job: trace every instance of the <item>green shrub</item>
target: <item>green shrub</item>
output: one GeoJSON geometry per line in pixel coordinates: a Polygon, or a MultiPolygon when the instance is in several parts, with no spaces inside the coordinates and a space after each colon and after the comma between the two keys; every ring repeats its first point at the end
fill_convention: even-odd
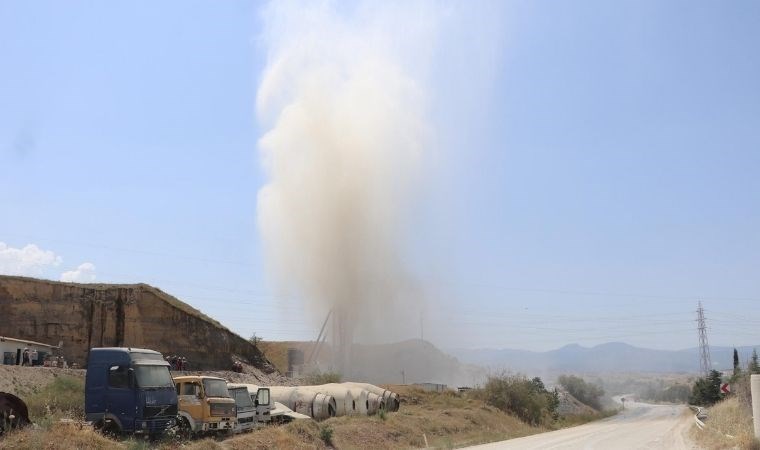
{"type": "Polygon", "coordinates": [[[28,407],[30,418],[34,421],[39,421],[44,423],[46,418],[53,416],[66,416],[71,418],[80,419],[84,417],[84,379],[64,375],[60,375],[47,385],[40,389],[22,398],[28,407]]]}
{"type": "Polygon", "coordinates": [[[320,433],[319,435],[321,440],[327,445],[332,445],[333,430],[329,425],[325,425],[320,428],[320,433]]]}
{"type": "Polygon", "coordinates": [[[538,425],[549,422],[557,418],[557,409],[559,405],[559,400],[557,392],[551,392],[546,389],[541,379],[537,377],[530,380],[521,375],[514,375],[503,374],[489,377],[483,388],[476,392],[475,396],[481,396],[486,403],[503,411],[511,413],[526,423],[533,425],[538,425]]]}
{"type": "Polygon", "coordinates": [[[604,390],[599,386],[587,382],[582,378],[572,375],[561,375],[558,379],[559,384],[571,395],[581,402],[597,410],[601,410],[602,409],[600,401],[602,396],[604,395],[604,390]]]}
{"type": "Polygon", "coordinates": [[[318,385],[332,383],[340,383],[342,378],[341,374],[336,372],[326,372],[322,373],[318,372],[314,372],[305,376],[305,384],[312,385],[318,385]]]}

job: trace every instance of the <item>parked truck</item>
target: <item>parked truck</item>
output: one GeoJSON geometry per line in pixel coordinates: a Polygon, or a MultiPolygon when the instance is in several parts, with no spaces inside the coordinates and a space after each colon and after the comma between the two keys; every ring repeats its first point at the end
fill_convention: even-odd
{"type": "Polygon", "coordinates": [[[261,387],[254,384],[235,384],[227,386],[242,386],[246,387],[255,406],[256,410],[256,419],[257,423],[265,424],[269,424],[272,420],[271,413],[274,408],[273,402],[271,398],[270,388],[266,387],[261,387]]]}
{"type": "Polygon", "coordinates": [[[137,434],[159,437],[175,425],[178,408],[178,401],[173,381],[169,371],[169,366],[160,353],[152,350],[133,348],[92,348],[89,353],[85,384],[85,414],[86,420],[93,423],[95,428],[111,434],[137,434]]]}
{"type": "Polygon", "coordinates": [[[228,384],[228,389],[232,397],[235,401],[237,412],[237,421],[234,430],[236,434],[253,430],[257,424],[256,410],[256,406],[253,399],[246,386],[242,385],[238,385],[228,384]]]}
{"type": "Polygon", "coordinates": [[[261,387],[251,384],[236,384],[228,383],[228,389],[231,395],[235,400],[237,408],[237,417],[238,421],[235,429],[235,433],[241,433],[252,429],[259,425],[266,425],[271,421],[271,417],[270,413],[273,408],[270,399],[270,390],[266,387],[261,387]]]}
{"type": "Polygon", "coordinates": [[[179,427],[184,434],[191,435],[206,434],[229,435],[233,434],[237,421],[237,410],[235,401],[230,394],[225,379],[207,376],[178,376],[174,378],[179,406],[179,427]]]}

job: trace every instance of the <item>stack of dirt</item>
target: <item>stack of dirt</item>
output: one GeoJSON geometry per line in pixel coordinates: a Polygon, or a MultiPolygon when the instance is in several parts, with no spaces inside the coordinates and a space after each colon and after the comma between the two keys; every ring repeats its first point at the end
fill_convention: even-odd
{"type": "Polygon", "coordinates": [[[65,283],[20,277],[0,276],[0,335],[53,344],[63,343],[60,353],[70,362],[85,367],[89,349],[93,347],[132,347],[153,349],[167,355],[180,355],[186,357],[192,370],[231,369],[233,359],[240,359],[263,374],[276,376],[276,369],[257,347],[189,305],[153,287],[144,284],[128,285],[84,284],[65,283]]]}

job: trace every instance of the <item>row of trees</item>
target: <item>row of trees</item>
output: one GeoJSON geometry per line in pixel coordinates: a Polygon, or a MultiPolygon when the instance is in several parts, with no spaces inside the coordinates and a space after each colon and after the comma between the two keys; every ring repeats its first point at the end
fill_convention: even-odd
{"type": "MultiPolygon", "coordinates": [[[[720,389],[723,379],[721,372],[713,370],[705,377],[697,379],[692,388],[692,393],[689,399],[689,403],[702,406],[710,406],[723,399],[725,395],[721,393],[720,389]]],[[[733,372],[728,381],[733,387],[733,391],[739,396],[743,403],[748,403],[745,397],[749,397],[749,376],[753,374],[760,374],[760,359],[755,348],[745,370],[741,368],[737,349],[733,349],[733,372]]]]}

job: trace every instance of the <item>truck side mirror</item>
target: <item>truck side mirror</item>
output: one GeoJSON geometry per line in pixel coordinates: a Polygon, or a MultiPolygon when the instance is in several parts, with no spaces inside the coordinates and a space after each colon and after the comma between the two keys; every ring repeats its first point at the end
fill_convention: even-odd
{"type": "Polygon", "coordinates": [[[196,398],[202,399],[203,397],[200,387],[198,384],[194,384],[193,387],[195,394],[196,398]]]}

